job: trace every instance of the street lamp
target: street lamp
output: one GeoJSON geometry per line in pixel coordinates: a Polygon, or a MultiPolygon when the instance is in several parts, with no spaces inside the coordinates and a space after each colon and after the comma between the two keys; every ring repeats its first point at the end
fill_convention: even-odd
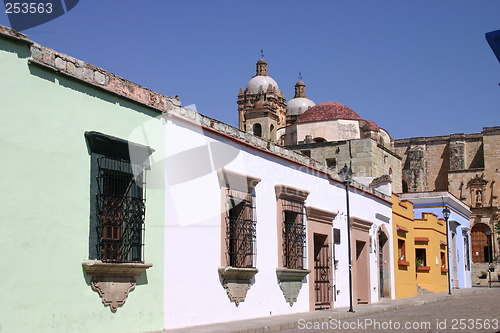
{"type": "Polygon", "coordinates": [[[450,250],[449,231],[449,227],[448,222],[450,215],[451,211],[450,210],[446,205],[442,212],[445,220],[446,222],[446,231],[447,251],[447,256],[448,276],[448,287],[449,295],[451,295],[451,277],[450,256],[450,250]]]}
{"type": "Polygon", "coordinates": [[[488,278],[489,288],[491,288],[491,265],[492,261],[491,250],[491,232],[489,228],[485,230],[485,233],[487,237],[488,245],[488,278]]]}
{"type": "Polygon", "coordinates": [[[347,217],[347,225],[348,247],[348,251],[349,273],[349,298],[350,306],[348,312],[354,312],[353,307],[353,297],[352,292],[353,294],[352,281],[352,268],[351,245],[351,235],[350,216],[349,193],[349,188],[352,178],[353,173],[351,167],[349,167],[345,164],[338,174],[345,186],[346,192],[347,217]]]}

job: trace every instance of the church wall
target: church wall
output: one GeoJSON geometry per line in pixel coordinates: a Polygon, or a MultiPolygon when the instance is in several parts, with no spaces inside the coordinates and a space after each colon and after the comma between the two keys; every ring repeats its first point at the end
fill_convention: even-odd
{"type": "Polygon", "coordinates": [[[449,168],[448,140],[443,140],[444,137],[436,137],[434,138],[416,138],[396,140],[395,147],[396,153],[403,158],[402,162],[403,168],[403,179],[408,185],[409,192],[417,192],[435,190],[443,190],[447,188],[447,172],[449,168]]]}
{"type": "Polygon", "coordinates": [[[465,160],[465,165],[467,169],[479,168],[484,167],[483,143],[480,137],[475,140],[467,140],[465,143],[465,149],[466,153],[465,160]]]}
{"type": "Polygon", "coordinates": [[[484,145],[485,179],[490,182],[487,186],[486,198],[489,206],[500,206],[500,152],[500,127],[496,127],[495,129],[485,133],[483,140],[484,145]]]}
{"type": "Polygon", "coordinates": [[[402,166],[401,159],[393,153],[388,151],[385,147],[370,139],[370,144],[372,153],[372,157],[371,168],[372,168],[371,175],[373,177],[379,177],[383,175],[390,175],[392,180],[392,184],[393,192],[398,193],[402,193],[402,166]]]}
{"type": "Polygon", "coordinates": [[[323,144],[308,144],[292,146],[292,149],[297,150],[309,155],[312,158],[320,162],[328,165],[332,168],[337,171],[345,165],[350,163],[355,177],[371,177],[376,178],[384,175],[388,175],[392,171],[391,175],[393,190],[396,194],[402,192],[402,181],[401,183],[402,172],[401,159],[393,153],[387,150],[386,148],[370,138],[355,140],[334,142],[330,142],[323,144]],[[334,166],[331,164],[335,161],[334,166]]]}
{"type": "Polygon", "coordinates": [[[437,143],[426,144],[426,152],[425,157],[427,161],[427,186],[429,187],[424,190],[429,191],[431,186],[435,190],[447,190],[447,172],[449,168],[449,157],[447,148],[449,144],[437,143]]]}
{"type": "MultiPolygon", "coordinates": [[[[500,165],[500,127],[485,127],[481,133],[474,133],[466,134],[460,133],[447,136],[403,139],[395,141],[396,150],[403,158],[403,180],[407,181],[409,192],[428,191],[434,191],[442,188],[447,190],[473,209],[470,218],[471,227],[478,223],[485,223],[492,231],[495,223],[499,221],[499,210],[500,200],[498,199],[500,175],[498,170],[500,165]],[[423,153],[417,153],[419,148],[423,153]]],[[[500,257],[499,244],[495,240],[492,245],[495,257],[500,257]]]]}
{"type": "Polygon", "coordinates": [[[304,141],[309,134],[311,139],[322,138],[328,141],[337,141],[355,139],[360,139],[360,133],[358,121],[350,120],[332,120],[330,121],[325,121],[302,123],[297,123],[297,138],[298,142],[304,141]]]}
{"type": "Polygon", "coordinates": [[[307,139],[305,137],[309,136],[313,139],[318,137],[323,138],[327,141],[335,141],[335,135],[338,131],[338,123],[331,121],[327,122],[316,122],[302,123],[298,123],[296,128],[297,132],[297,142],[293,143],[296,144],[307,139]]]}

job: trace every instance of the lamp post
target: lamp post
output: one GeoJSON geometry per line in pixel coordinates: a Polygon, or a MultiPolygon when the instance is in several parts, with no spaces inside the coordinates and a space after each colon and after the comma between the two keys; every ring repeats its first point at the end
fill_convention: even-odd
{"type": "Polygon", "coordinates": [[[350,306],[348,312],[354,312],[353,307],[353,302],[352,273],[352,267],[351,244],[351,235],[350,216],[349,193],[349,188],[352,178],[353,173],[351,167],[349,167],[345,164],[338,174],[345,186],[346,192],[347,219],[348,256],[349,270],[349,302],[350,306]]]}
{"type": "Polygon", "coordinates": [[[450,210],[446,205],[442,212],[446,223],[446,232],[447,252],[447,256],[448,276],[448,289],[449,295],[452,295],[451,290],[451,277],[450,256],[450,250],[449,231],[449,227],[448,222],[450,215],[451,211],[450,210]]]}
{"type": "Polygon", "coordinates": [[[485,231],[486,237],[487,235],[488,247],[488,280],[489,288],[491,288],[491,268],[492,258],[491,244],[491,233],[490,229],[486,229],[485,231]]]}

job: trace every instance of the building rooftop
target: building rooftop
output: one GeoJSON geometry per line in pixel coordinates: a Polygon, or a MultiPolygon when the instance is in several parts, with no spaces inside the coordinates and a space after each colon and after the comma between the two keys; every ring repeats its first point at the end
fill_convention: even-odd
{"type": "Polygon", "coordinates": [[[319,121],[335,120],[339,119],[354,120],[362,120],[362,118],[354,111],[348,107],[340,103],[336,102],[328,101],[316,105],[312,107],[302,114],[298,119],[299,123],[319,121]]]}

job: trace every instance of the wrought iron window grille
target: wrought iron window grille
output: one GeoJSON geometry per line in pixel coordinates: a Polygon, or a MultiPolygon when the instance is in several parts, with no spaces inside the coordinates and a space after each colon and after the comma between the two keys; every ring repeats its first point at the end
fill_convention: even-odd
{"type": "Polygon", "coordinates": [[[251,268],[256,266],[256,231],[255,208],[253,205],[253,194],[246,192],[227,188],[226,193],[227,197],[226,216],[226,246],[227,250],[226,255],[228,266],[243,268],[251,268]]]}
{"type": "Polygon", "coordinates": [[[283,266],[290,269],[304,269],[306,237],[306,228],[304,222],[304,202],[288,198],[282,199],[282,217],[283,221],[282,225],[283,253],[283,266]]]}
{"type": "Polygon", "coordinates": [[[133,165],[127,160],[114,159],[107,157],[98,157],[97,162],[98,171],[97,178],[97,205],[96,209],[97,219],[97,250],[98,258],[104,262],[126,263],[131,262],[143,262],[145,222],[145,197],[143,189],[145,185],[145,172],[142,166],[133,165]]]}

